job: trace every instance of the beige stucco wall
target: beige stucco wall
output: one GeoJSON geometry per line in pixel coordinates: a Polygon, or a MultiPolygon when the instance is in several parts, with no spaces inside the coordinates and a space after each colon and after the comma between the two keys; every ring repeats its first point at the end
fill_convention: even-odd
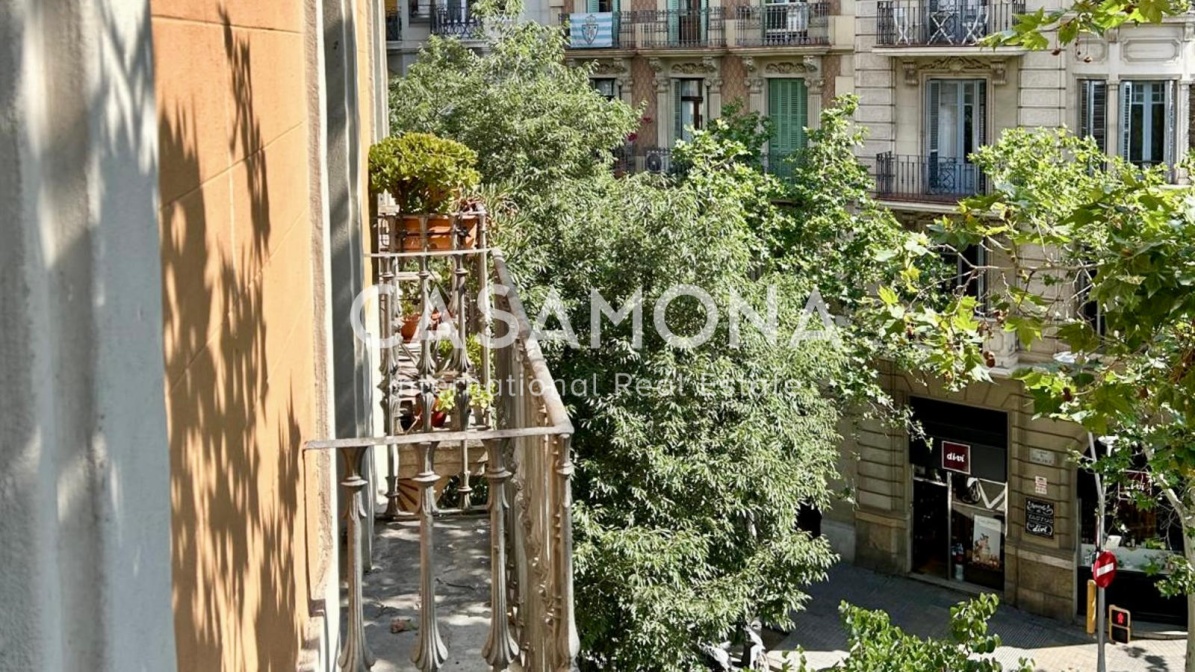
{"type": "MultiPolygon", "coordinates": [[[[324,358],[315,308],[323,303],[317,231],[324,225],[310,195],[320,187],[311,163],[319,151],[311,96],[318,96],[320,72],[311,67],[308,42],[317,34],[308,0],[152,0],[159,129],[165,391],[169,433],[175,628],[179,670],[294,670],[330,582],[332,514],[328,458],[302,456],[302,443],[325,433],[324,358]]],[[[358,93],[362,123],[372,124],[369,40],[360,40],[358,93]]],[[[370,31],[368,3],[358,3],[358,30],[370,31]]]]}

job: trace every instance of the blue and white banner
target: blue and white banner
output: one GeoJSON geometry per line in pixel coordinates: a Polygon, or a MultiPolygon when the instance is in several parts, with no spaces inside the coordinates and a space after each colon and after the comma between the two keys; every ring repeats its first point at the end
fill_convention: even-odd
{"type": "Polygon", "coordinates": [[[574,13],[569,15],[570,39],[570,48],[576,49],[595,48],[609,48],[614,46],[614,14],[610,12],[598,12],[596,13],[574,13]]]}

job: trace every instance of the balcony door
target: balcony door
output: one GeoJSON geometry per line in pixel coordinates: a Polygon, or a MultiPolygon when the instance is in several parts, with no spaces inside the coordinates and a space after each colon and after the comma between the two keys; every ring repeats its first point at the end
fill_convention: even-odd
{"type": "Polygon", "coordinates": [[[703,128],[705,112],[704,87],[704,79],[679,79],[674,81],[675,96],[675,140],[692,141],[692,131],[703,128]]]}
{"type": "Polygon", "coordinates": [[[700,46],[705,44],[708,33],[707,16],[707,0],[668,0],[669,43],[673,46],[700,46]]]}
{"type": "Polygon", "coordinates": [[[928,32],[928,44],[971,44],[988,34],[989,10],[987,0],[929,0],[925,27],[928,32]]]}
{"type": "Polygon", "coordinates": [[[1121,155],[1133,163],[1143,167],[1155,166],[1160,164],[1169,165],[1173,164],[1175,113],[1173,81],[1126,81],[1121,84],[1121,155]]]}
{"type": "Polygon", "coordinates": [[[986,141],[986,80],[929,79],[927,83],[926,124],[926,184],[929,194],[968,195],[976,193],[979,186],[978,168],[969,162],[968,157],[986,141]]]}

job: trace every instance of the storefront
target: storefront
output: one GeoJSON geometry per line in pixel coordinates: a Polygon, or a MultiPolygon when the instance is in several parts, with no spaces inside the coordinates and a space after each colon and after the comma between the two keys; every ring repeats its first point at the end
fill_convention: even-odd
{"type": "Polygon", "coordinates": [[[910,438],[909,457],[912,474],[911,568],[913,572],[953,581],[961,581],[1000,591],[1004,590],[1004,580],[1008,495],[1008,422],[1007,413],[929,399],[915,397],[910,400],[914,415],[924,431],[924,438],[910,438]]]}
{"type": "MultiPolygon", "coordinates": [[[[1108,487],[1106,503],[1107,549],[1117,557],[1117,574],[1106,593],[1106,603],[1130,610],[1136,620],[1186,625],[1187,605],[1185,596],[1163,597],[1157,585],[1165,576],[1164,570],[1169,555],[1182,553],[1182,528],[1177,516],[1150,483],[1142,460],[1138,472],[1126,472],[1126,483],[1108,487]],[[1148,507],[1140,505],[1138,495],[1148,490],[1153,501],[1148,507]]],[[[1097,506],[1097,492],[1095,477],[1085,469],[1078,472],[1078,503],[1080,511],[1080,545],[1077,562],[1078,594],[1085,595],[1095,549],[1097,506]]],[[[1077,613],[1082,614],[1087,606],[1080,600],[1077,605],[1077,613]]]]}

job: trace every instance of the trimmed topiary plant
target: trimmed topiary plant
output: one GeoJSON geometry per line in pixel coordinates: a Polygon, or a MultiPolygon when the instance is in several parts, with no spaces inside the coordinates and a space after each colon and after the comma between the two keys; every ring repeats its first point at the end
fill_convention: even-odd
{"type": "Polygon", "coordinates": [[[371,147],[369,154],[370,186],[373,194],[390,193],[399,208],[397,235],[403,251],[453,249],[454,237],[460,248],[473,247],[477,217],[459,215],[466,200],[479,184],[481,176],[476,169],[477,157],[475,152],[459,142],[430,134],[413,132],[386,138],[371,147]]]}
{"type": "Polygon", "coordinates": [[[369,154],[370,186],[374,194],[389,193],[394,199],[403,214],[444,214],[453,212],[463,197],[476,188],[480,181],[480,175],[476,169],[477,157],[475,152],[459,142],[425,133],[408,133],[386,138],[371,147],[369,154]]]}

